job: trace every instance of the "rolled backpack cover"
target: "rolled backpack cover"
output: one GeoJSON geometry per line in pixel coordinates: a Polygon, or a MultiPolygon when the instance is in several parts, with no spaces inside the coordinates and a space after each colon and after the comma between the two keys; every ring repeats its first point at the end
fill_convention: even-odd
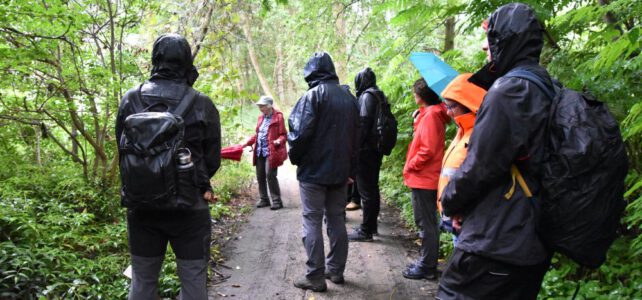
{"type": "Polygon", "coordinates": [[[617,236],[617,231],[625,206],[624,194],[625,190],[625,179],[628,169],[628,160],[618,123],[609,111],[606,104],[595,99],[589,95],[556,85],[554,90],[550,90],[536,74],[525,70],[513,70],[504,76],[525,79],[535,84],[552,99],[547,131],[543,172],[541,180],[542,190],[542,215],[540,233],[542,239],[549,248],[567,256],[582,266],[593,268],[599,267],[606,259],[606,253],[617,236]]]}

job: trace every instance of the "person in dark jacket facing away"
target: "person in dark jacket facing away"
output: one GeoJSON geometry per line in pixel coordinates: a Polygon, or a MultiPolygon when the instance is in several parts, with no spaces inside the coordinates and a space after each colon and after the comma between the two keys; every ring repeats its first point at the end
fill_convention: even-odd
{"type": "MultiPolygon", "coordinates": [[[[200,190],[200,196],[189,209],[177,211],[159,211],[136,208],[127,210],[128,236],[132,268],[132,282],[129,294],[129,300],[147,300],[158,299],[158,280],[168,241],[177,257],[177,271],[181,284],[180,299],[207,299],[207,262],[209,258],[209,247],[211,231],[211,220],[207,201],[214,202],[210,180],[220,166],[220,124],[218,111],[206,95],[196,93],[192,106],[184,115],[185,133],[184,139],[186,148],[190,149],[192,160],[196,169],[195,183],[200,190]]],[[[192,59],[190,46],[183,36],[172,34],[166,34],[159,37],[154,43],[152,54],[152,65],[151,78],[140,87],[140,102],[150,111],[173,111],[181,102],[183,94],[191,88],[198,75],[192,59]]],[[[133,102],[139,91],[139,86],[125,93],[119,107],[116,124],[116,135],[119,140],[123,132],[125,119],[130,115],[136,113],[133,102]]]]}
{"type": "Polygon", "coordinates": [[[461,217],[460,231],[459,240],[441,279],[437,299],[536,299],[544,275],[550,264],[550,255],[537,233],[540,216],[540,195],[538,179],[541,173],[540,167],[543,157],[545,132],[551,100],[535,84],[523,79],[505,76],[509,71],[524,69],[536,74],[552,85],[547,71],[539,65],[539,57],[543,46],[542,28],[532,9],[525,4],[514,3],[501,6],[490,16],[487,29],[490,62],[468,80],[489,90],[478,112],[466,157],[459,169],[453,174],[443,192],[441,201],[444,213],[457,221],[461,217]],[[513,165],[523,174],[533,196],[530,200],[514,180],[516,174],[513,165]]]}
{"type": "Polygon", "coordinates": [[[343,274],[347,260],[348,246],[347,234],[345,226],[345,196],[347,192],[347,184],[353,180],[356,173],[356,161],[358,153],[358,146],[357,142],[359,125],[357,105],[354,97],[347,90],[340,86],[331,57],[325,51],[313,54],[304,69],[304,77],[310,89],[298,100],[290,115],[288,141],[290,147],[289,156],[291,162],[296,165],[303,211],[303,242],[308,258],[306,262],[307,269],[306,276],[294,282],[295,287],[321,292],[327,289],[325,277],[336,283],[344,283],[343,274]],[[322,229],[324,215],[327,222],[327,233],[330,240],[330,251],[326,261],[322,229]]]}
{"type": "Polygon", "coordinates": [[[377,104],[386,97],[376,84],[376,76],[372,69],[368,67],[358,73],[355,78],[355,86],[358,99],[360,118],[360,136],[358,145],[359,149],[359,155],[357,171],[357,184],[358,190],[363,206],[363,223],[349,235],[349,240],[354,241],[373,241],[372,235],[378,233],[377,220],[380,210],[379,176],[383,155],[377,149],[377,135],[374,127],[377,117],[377,104]]]}

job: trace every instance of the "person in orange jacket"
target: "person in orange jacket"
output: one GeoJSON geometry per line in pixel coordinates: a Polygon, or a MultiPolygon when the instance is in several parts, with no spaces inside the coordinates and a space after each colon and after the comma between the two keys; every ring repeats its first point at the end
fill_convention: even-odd
{"type": "Polygon", "coordinates": [[[412,189],[412,202],[415,222],[422,232],[421,237],[422,241],[420,257],[415,263],[409,265],[401,274],[405,277],[411,279],[422,279],[435,280],[437,276],[437,262],[439,251],[439,232],[437,218],[437,192],[438,182],[445,145],[445,128],[450,119],[446,113],[446,109],[436,93],[430,89],[423,78],[416,81],[413,87],[415,102],[420,106],[418,111],[414,114],[414,130],[412,142],[410,143],[403,172],[404,184],[412,189]]]}
{"type": "MultiPolygon", "coordinates": [[[[452,81],[447,86],[441,94],[447,109],[447,113],[453,120],[458,127],[458,130],[455,137],[446,151],[442,164],[441,173],[438,184],[438,199],[441,199],[441,195],[450,177],[457,170],[464,160],[467,154],[467,148],[473,129],[477,112],[487,91],[468,81],[473,73],[466,73],[458,76],[452,81]]],[[[461,221],[459,217],[452,220],[442,214],[442,228],[447,231],[456,235],[461,221]]],[[[439,210],[441,213],[441,203],[439,200],[438,205],[439,210]]]]}

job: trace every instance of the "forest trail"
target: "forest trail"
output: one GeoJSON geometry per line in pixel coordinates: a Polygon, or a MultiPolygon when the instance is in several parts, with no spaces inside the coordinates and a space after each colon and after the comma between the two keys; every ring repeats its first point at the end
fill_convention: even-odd
{"type": "MultiPolygon", "coordinates": [[[[301,290],[293,286],[293,281],[304,275],[306,255],[302,243],[301,207],[295,168],[287,163],[279,169],[279,179],[285,208],[278,211],[272,211],[267,208],[255,209],[241,229],[236,239],[221,250],[226,259],[225,265],[231,267],[231,270],[223,269],[223,274],[232,276],[224,282],[209,286],[209,299],[312,299],[317,300],[332,299],[433,299],[438,283],[425,280],[409,280],[402,277],[401,272],[417,255],[418,246],[413,244],[415,234],[402,227],[397,212],[383,203],[380,217],[379,236],[375,236],[375,241],[370,243],[350,243],[348,261],[344,275],[346,283],[342,285],[334,284],[328,280],[328,291],[321,293],[301,290]]],[[[347,227],[349,231],[361,222],[361,210],[347,213],[347,227]]],[[[327,236],[325,240],[326,255],[329,250],[327,236]]]]}

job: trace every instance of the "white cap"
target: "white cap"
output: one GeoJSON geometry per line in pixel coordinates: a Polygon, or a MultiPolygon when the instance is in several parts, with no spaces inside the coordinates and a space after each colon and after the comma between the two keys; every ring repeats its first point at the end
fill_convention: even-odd
{"type": "Polygon", "coordinates": [[[256,105],[273,105],[273,99],[269,96],[261,96],[259,100],[256,103],[256,105]]]}

